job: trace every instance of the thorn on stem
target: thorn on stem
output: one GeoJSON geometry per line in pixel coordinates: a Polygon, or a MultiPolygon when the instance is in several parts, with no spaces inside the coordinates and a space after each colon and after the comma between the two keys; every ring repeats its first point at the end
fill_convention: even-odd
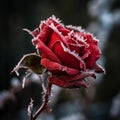
{"type": "Polygon", "coordinates": [[[32,113],[33,111],[32,112],[33,106],[33,102],[32,97],[30,103],[28,107],[28,112],[29,120],[34,120],[33,117],[32,113]]]}

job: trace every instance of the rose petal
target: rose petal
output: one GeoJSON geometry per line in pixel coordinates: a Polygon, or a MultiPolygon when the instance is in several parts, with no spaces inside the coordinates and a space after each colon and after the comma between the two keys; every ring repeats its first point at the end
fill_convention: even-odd
{"type": "Polygon", "coordinates": [[[87,49],[89,46],[89,45],[86,41],[86,39],[82,36],[79,35],[79,33],[73,33],[73,37],[80,43],[78,44],[84,45],[87,49]]]}
{"type": "Polygon", "coordinates": [[[48,26],[51,25],[52,22],[54,25],[55,27],[56,25],[56,27],[59,31],[60,32],[64,35],[67,35],[68,34],[70,30],[66,29],[64,25],[63,25],[59,19],[57,19],[53,14],[52,17],[49,18],[46,22],[46,23],[48,26]]]}
{"type": "Polygon", "coordinates": [[[90,45],[89,49],[91,53],[89,56],[88,58],[87,56],[86,62],[86,66],[89,67],[93,67],[95,63],[99,58],[101,53],[100,48],[99,50],[98,46],[94,45],[90,45]]]}
{"type": "Polygon", "coordinates": [[[80,48],[84,46],[84,45],[79,44],[79,42],[71,37],[67,36],[65,36],[67,42],[70,50],[73,51],[75,51],[75,53],[79,54],[80,48]]]}
{"type": "Polygon", "coordinates": [[[38,43],[37,46],[36,46],[39,51],[43,53],[50,59],[56,62],[61,63],[61,62],[57,56],[47,47],[46,47],[42,41],[39,41],[39,45],[38,43]]]}
{"type": "Polygon", "coordinates": [[[91,77],[96,78],[96,75],[92,72],[83,72],[79,73],[75,75],[68,75],[70,76],[66,75],[62,75],[60,76],[54,75],[50,78],[52,78],[52,77],[59,81],[63,81],[70,82],[75,81],[86,78],[87,77],[91,77]]]}
{"type": "Polygon", "coordinates": [[[41,60],[41,65],[42,65],[50,71],[54,71],[54,72],[58,70],[59,70],[60,73],[64,71],[68,74],[70,75],[74,75],[80,72],[79,71],[79,70],[67,67],[68,66],[64,66],[60,64],[49,60],[50,59],[45,58],[41,60]]]}
{"type": "Polygon", "coordinates": [[[57,41],[54,45],[52,49],[52,50],[58,57],[63,64],[63,65],[67,66],[71,68],[80,69],[84,69],[85,68],[85,64],[84,63],[80,57],[81,56],[77,56],[79,55],[77,54],[73,51],[71,51],[66,47],[65,46],[61,41],[57,41]]]}
{"type": "Polygon", "coordinates": [[[65,26],[60,22],[62,21],[58,19],[60,18],[56,18],[53,14],[51,17],[46,20],[46,24],[51,25],[49,24],[54,23],[56,27],[57,26],[59,25],[63,27],[65,26]]]}
{"type": "Polygon", "coordinates": [[[83,30],[81,26],[79,26],[67,25],[66,27],[71,30],[74,30],[76,32],[84,33],[84,28],[83,30]]]}
{"type": "Polygon", "coordinates": [[[36,30],[31,31],[27,29],[22,29],[27,32],[34,37],[38,37],[37,36],[40,32],[38,28],[34,29],[36,30]]]}
{"type": "Polygon", "coordinates": [[[85,39],[88,44],[91,44],[98,45],[98,41],[95,37],[94,38],[92,34],[83,32],[80,32],[79,35],[85,39]]]}
{"type": "Polygon", "coordinates": [[[38,34],[38,39],[40,39],[43,43],[48,44],[48,43],[53,32],[53,31],[50,27],[45,24],[43,28],[42,30],[41,28],[41,31],[39,35],[38,34]]]}
{"type": "Polygon", "coordinates": [[[67,76],[65,75],[59,76],[55,76],[55,75],[49,78],[50,81],[54,84],[61,87],[69,87],[67,88],[81,87],[82,85],[86,85],[84,87],[88,84],[83,84],[86,82],[83,82],[83,79],[87,77],[91,77],[90,76],[95,78],[96,77],[94,73],[92,72],[83,72],[81,73],[80,73],[76,75],[67,76]]]}
{"type": "Polygon", "coordinates": [[[51,50],[53,46],[56,42],[61,40],[60,36],[55,32],[54,31],[51,37],[50,41],[48,45],[48,46],[51,50]]]}
{"type": "Polygon", "coordinates": [[[82,47],[80,51],[81,56],[82,54],[81,58],[84,59],[88,57],[91,53],[90,50],[84,47],[82,47]]]}
{"type": "Polygon", "coordinates": [[[67,88],[78,88],[83,87],[87,88],[88,86],[89,85],[82,80],[75,81],[71,82],[61,81],[63,80],[59,81],[56,79],[52,77],[53,78],[49,78],[49,82],[50,81],[54,84],[60,87],[67,88]]]}
{"type": "Polygon", "coordinates": [[[65,37],[59,30],[52,22],[49,26],[53,31],[57,33],[60,38],[60,39],[68,48],[68,44],[65,38],[65,37]]]}
{"type": "Polygon", "coordinates": [[[105,75],[105,70],[104,69],[101,65],[95,64],[95,66],[93,67],[95,70],[95,72],[100,73],[102,73],[102,71],[105,75]]]}

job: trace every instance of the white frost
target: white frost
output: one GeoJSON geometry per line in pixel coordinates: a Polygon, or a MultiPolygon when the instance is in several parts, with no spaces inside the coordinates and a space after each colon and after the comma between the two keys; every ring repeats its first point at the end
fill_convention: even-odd
{"type": "Polygon", "coordinates": [[[84,28],[83,30],[81,26],[79,26],[67,25],[66,27],[73,30],[81,32],[84,32],[84,28]]]}

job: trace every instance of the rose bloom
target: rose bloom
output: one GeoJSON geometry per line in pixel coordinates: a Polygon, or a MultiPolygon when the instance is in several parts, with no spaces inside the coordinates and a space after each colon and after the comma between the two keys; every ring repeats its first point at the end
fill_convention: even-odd
{"type": "Polygon", "coordinates": [[[96,77],[95,72],[99,73],[104,72],[104,69],[99,65],[96,62],[100,57],[101,52],[98,46],[98,40],[91,35],[91,34],[86,32],[79,27],[71,26],[72,25],[66,26],[65,26],[54,16],[52,16],[45,21],[41,21],[40,27],[31,32],[32,31],[27,30],[33,37],[32,43],[33,42],[41,56],[41,59],[40,64],[44,67],[49,71],[51,72],[51,76],[49,76],[49,81],[58,86],[68,88],[77,88],[82,86],[84,87],[88,87],[88,82],[86,79],[87,77],[91,77],[95,78],[96,77]]]}

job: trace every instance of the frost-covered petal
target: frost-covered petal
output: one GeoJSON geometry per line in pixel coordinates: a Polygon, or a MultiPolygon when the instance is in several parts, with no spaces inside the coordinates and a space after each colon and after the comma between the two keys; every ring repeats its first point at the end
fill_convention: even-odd
{"type": "Polygon", "coordinates": [[[48,58],[56,62],[61,63],[61,62],[57,56],[46,46],[45,45],[42,41],[39,41],[39,42],[36,47],[37,47],[38,50],[46,55],[47,57],[48,58]]]}
{"type": "Polygon", "coordinates": [[[84,45],[87,49],[89,46],[89,45],[86,41],[86,39],[82,36],[79,35],[79,33],[74,33],[73,36],[79,43],[80,44],[84,45]]]}
{"type": "Polygon", "coordinates": [[[85,39],[88,44],[91,44],[98,45],[98,39],[93,36],[92,34],[85,32],[80,32],[79,35],[85,39]]]}
{"type": "Polygon", "coordinates": [[[84,59],[88,57],[89,57],[90,53],[91,54],[90,50],[84,47],[83,46],[80,50],[80,53],[78,54],[80,54],[82,59],[84,59]]]}
{"type": "Polygon", "coordinates": [[[101,65],[95,64],[93,68],[95,69],[95,72],[99,73],[103,73],[101,72],[105,73],[105,70],[104,69],[101,65]]]}
{"type": "Polygon", "coordinates": [[[61,39],[59,35],[55,32],[53,32],[52,37],[51,35],[50,41],[48,45],[48,46],[51,50],[52,48],[57,41],[61,41],[61,39]]]}
{"type": "MultiPolygon", "coordinates": [[[[52,17],[49,18],[46,22],[46,23],[48,26],[51,25],[52,22],[54,25],[59,31],[60,32],[64,35],[67,35],[68,34],[70,30],[66,29],[64,25],[64,23],[63,25],[59,19],[57,19],[53,14],[52,17]]],[[[54,29],[54,28],[53,27],[53,29],[54,29]]]]}
{"type": "Polygon", "coordinates": [[[51,77],[50,76],[49,81],[56,85],[60,87],[67,88],[78,88],[83,87],[87,88],[88,86],[88,84],[81,80],[69,82],[56,79],[55,77],[51,77]]]}
{"type": "Polygon", "coordinates": [[[99,46],[94,45],[90,45],[89,50],[90,50],[90,54],[88,58],[87,56],[86,62],[86,66],[89,67],[93,67],[98,59],[100,58],[101,51],[100,50],[98,47],[99,46]]]}
{"type": "MultiPolygon", "coordinates": [[[[45,44],[47,44],[49,41],[53,31],[51,28],[44,23],[42,23],[40,24],[44,24],[44,26],[41,30],[38,36],[37,35],[37,39],[41,41],[45,44]]],[[[34,43],[35,43],[35,42],[34,41],[34,43]]]]}
{"type": "Polygon", "coordinates": [[[67,25],[66,27],[71,30],[75,30],[73,31],[78,32],[84,33],[84,28],[83,30],[81,26],[79,26],[67,25]]]}
{"type": "Polygon", "coordinates": [[[50,59],[45,58],[41,60],[41,65],[42,65],[50,71],[52,71],[50,72],[54,71],[54,74],[56,70],[58,74],[58,71],[61,73],[65,72],[70,75],[78,74],[79,72],[79,70],[67,67],[68,66],[64,66],[60,64],[49,60],[50,59]]]}
{"type": "Polygon", "coordinates": [[[67,75],[56,76],[54,75],[48,79],[54,84],[61,87],[72,88],[74,88],[84,86],[85,87],[86,86],[87,88],[87,85],[84,81],[83,79],[87,78],[85,77],[90,77],[90,76],[95,78],[96,77],[94,73],[92,72],[82,72],[76,75],[66,76],[67,75]]]}
{"type": "Polygon", "coordinates": [[[53,30],[53,31],[57,33],[60,38],[60,39],[68,48],[68,44],[66,40],[64,34],[63,36],[62,32],[60,32],[58,28],[52,23],[48,26],[53,30]]]}
{"type": "Polygon", "coordinates": [[[40,32],[39,28],[34,29],[36,30],[31,31],[27,29],[23,29],[23,30],[28,32],[28,33],[34,37],[38,37],[37,36],[40,32]]]}
{"type": "Polygon", "coordinates": [[[77,56],[79,55],[77,54],[73,51],[71,51],[66,47],[65,46],[61,41],[57,41],[54,45],[52,49],[52,50],[57,56],[59,58],[63,65],[73,68],[78,69],[84,69],[85,68],[85,64],[84,63],[80,57],[81,56],[77,56]]]}

